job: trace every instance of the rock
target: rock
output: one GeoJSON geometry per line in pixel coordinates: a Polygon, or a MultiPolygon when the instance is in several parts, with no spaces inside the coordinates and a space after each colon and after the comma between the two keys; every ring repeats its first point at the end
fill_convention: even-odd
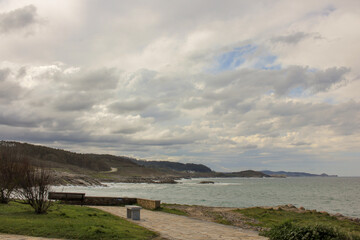
{"type": "Polygon", "coordinates": [[[154,180],[153,184],[154,183],[161,184],[175,184],[179,183],[177,182],[172,178],[159,178],[161,179],[154,180]]]}
{"type": "Polygon", "coordinates": [[[160,181],[156,182],[153,183],[162,184],[177,184],[177,182],[173,179],[161,179],[160,181]]]}
{"type": "Polygon", "coordinates": [[[299,209],[303,211],[305,211],[305,208],[302,206],[300,206],[299,209]]]}
{"type": "Polygon", "coordinates": [[[75,174],[59,172],[55,172],[54,171],[53,176],[55,180],[55,184],[53,184],[57,186],[62,185],[68,185],[87,186],[106,186],[99,181],[93,178],[89,177],[85,175],[75,174]]]}
{"type": "Polygon", "coordinates": [[[214,184],[214,182],[212,181],[203,181],[199,182],[199,184],[214,184]]]}
{"type": "Polygon", "coordinates": [[[297,207],[291,204],[290,204],[285,205],[289,208],[295,208],[297,207]]]}

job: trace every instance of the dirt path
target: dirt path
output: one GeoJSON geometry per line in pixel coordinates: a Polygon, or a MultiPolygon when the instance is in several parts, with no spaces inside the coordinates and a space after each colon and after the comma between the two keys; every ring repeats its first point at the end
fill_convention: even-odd
{"type": "MultiPolygon", "coordinates": [[[[141,221],[131,221],[151,230],[155,231],[161,234],[162,237],[172,240],[188,240],[186,239],[199,240],[205,239],[209,240],[213,239],[216,240],[220,239],[225,240],[237,240],[242,239],[253,240],[268,239],[257,235],[256,232],[235,227],[215,223],[197,219],[160,212],[141,209],[141,221]]],[[[126,209],[123,207],[110,207],[100,206],[95,208],[102,210],[121,217],[126,218],[126,209]]]]}
{"type": "Polygon", "coordinates": [[[0,232],[0,239],[3,240],[57,240],[53,238],[32,237],[32,236],[15,235],[11,234],[1,234],[0,232]]]}
{"type": "Polygon", "coordinates": [[[113,173],[118,171],[118,168],[111,167],[111,170],[107,171],[102,172],[104,173],[113,173]]]}

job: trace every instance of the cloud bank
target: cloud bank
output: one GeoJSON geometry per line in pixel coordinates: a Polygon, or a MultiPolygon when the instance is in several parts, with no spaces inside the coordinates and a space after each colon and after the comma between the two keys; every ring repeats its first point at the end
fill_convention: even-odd
{"type": "Polygon", "coordinates": [[[150,4],[145,1],[105,2],[98,1],[86,2],[63,1],[55,6],[47,1],[16,1],[0,3],[0,139],[32,142],[82,152],[108,153],[150,159],[203,163],[219,171],[235,171],[247,169],[262,169],[324,172],[346,175],[357,175],[356,168],[360,167],[358,144],[360,137],[360,99],[358,93],[360,89],[359,47],[360,33],[354,24],[359,21],[359,1],[328,1],[293,3],[286,1],[260,1],[258,5],[251,2],[227,1],[222,3],[215,1],[177,2],[155,1],[150,4]]]}

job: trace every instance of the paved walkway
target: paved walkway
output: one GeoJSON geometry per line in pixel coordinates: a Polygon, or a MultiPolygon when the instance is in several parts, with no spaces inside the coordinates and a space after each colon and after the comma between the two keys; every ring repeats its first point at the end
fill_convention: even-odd
{"type": "Polygon", "coordinates": [[[25,236],[19,235],[5,234],[1,234],[0,232],[0,239],[3,240],[57,240],[53,238],[45,238],[37,237],[25,236]]]}
{"type": "MultiPolygon", "coordinates": [[[[142,209],[141,212],[141,221],[131,221],[153,231],[160,233],[162,237],[172,240],[186,240],[190,239],[195,240],[235,240],[243,239],[250,240],[268,239],[257,235],[257,233],[239,228],[200,220],[188,217],[142,209]]],[[[119,207],[97,206],[99,207],[93,207],[121,217],[126,218],[126,209],[123,207],[119,207]]]]}

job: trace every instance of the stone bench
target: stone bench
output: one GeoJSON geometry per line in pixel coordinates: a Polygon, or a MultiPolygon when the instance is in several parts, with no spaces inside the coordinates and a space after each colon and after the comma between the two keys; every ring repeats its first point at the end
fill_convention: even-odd
{"type": "Polygon", "coordinates": [[[140,220],[140,211],[142,208],[143,207],[132,205],[127,205],[125,206],[127,210],[127,218],[131,218],[133,220],[140,220]]]}

